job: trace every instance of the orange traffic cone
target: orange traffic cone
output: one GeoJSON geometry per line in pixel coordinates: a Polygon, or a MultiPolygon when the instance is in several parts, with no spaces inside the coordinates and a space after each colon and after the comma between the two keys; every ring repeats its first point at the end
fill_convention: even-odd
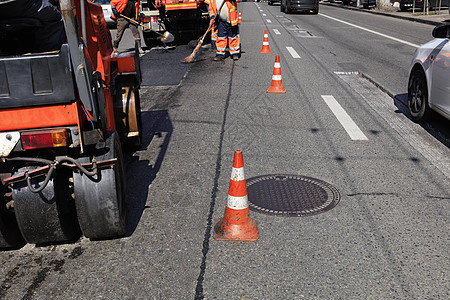
{"type": "Polygon", "coordinates": [[[277,55],[275,59],[274,69],[273,71],[272,82],[271,86],[267,91],[267,92],[272,93],[286,93],[286,89],[283,87],[282,83],[281,70],[280,59],[278,55],[277,55]]]}
{"type": "Polygon", "coordinates": [[[238,23],[243,23],[241,13],[241,11],[239,11],[238,23]]]}
{"type": "Polygon", "coordinates": [[[214,230],[213,237],[216,240],[254,241],[258,239],[258,232],[257,221],[249,218],[249,210],[243,164],[242,150],[235,150],[233,165],[231,176],[228,193],[227,205],[225,209],[224,217],[216,220],[213,226],[214,230]]]}
{"type": "Polygon", "coordinates": [[[260,53],[272,53],[270,49],[269,50],[269,46],[268,33],[266,29],[264,33],[263,43],[262,50],[261,48],[260,53]]]}

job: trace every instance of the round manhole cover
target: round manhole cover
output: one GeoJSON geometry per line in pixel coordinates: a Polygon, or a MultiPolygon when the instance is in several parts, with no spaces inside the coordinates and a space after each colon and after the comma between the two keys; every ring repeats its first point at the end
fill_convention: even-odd
{"type": "Polygon", "coordinates": [[[293,175],[264,175],[251,178],[247,180],[247,191],[250,209],[259,212],[272,215],[285,216],[304,216],[317,214],[331,209],[336,206],[340,199],[340,193],[335,187],[328,183],[318,179],[303,176],[293,175]]]}

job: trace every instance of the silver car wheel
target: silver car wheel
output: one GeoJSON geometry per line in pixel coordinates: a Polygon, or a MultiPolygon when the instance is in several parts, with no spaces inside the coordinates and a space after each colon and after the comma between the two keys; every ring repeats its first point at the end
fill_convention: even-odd
{"type": "Polygon", "coordinates": [[[422,70],[418,69],[413,71],[410,78],[408,86],[408,105],[409,111],[413,120],[417,122],[424,121],[429,118],[431,112],[428,103],[428,90],[425,76],[422,70]]]}

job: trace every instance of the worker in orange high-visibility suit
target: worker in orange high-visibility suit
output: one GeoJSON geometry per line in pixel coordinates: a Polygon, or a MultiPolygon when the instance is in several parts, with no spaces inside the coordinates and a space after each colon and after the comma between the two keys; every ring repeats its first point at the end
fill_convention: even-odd
{"type": "Polygon", "coordinates": [[[238,21],[238,17],[237,4],[235,0],[210,0],[210,15],[214,16],[218,14],[218,27],[218,34],[216,42],[216,55],[214,59],[215,61],[219,61],[225,59],[225,51],[228,44],[230,54],[233,60],[238,60],[240,57],[240,41],[238,21]],[[222,5],[223,1],[226,1],[224,5],[222,5]]]}
{"type": "Polygon", "coordinates": [[[132,23],[124,18],[120,17],[120,13],[121,14],[131,19],[138,21],[140,21],[139,16],[140,9],[139,4],[139,0],[112,0],[110,2],[113,14],[111,16],[112,18],[117,20],[117,31],[114,39],[113,46],[116,51],[118,47],[124,33],[125,29],[129,27],[133,34],[134,40],[138,42],[139,51],[141,51],[141,43],[140,36],[138,28],[136,24],[132,23]]]}
{"type": "Polygon", "coordinates": [[[216,51],[216,43],[218,31],[214,23],[214,15],[211,15],[212,11],[209,7],[211,4],[211,0],[205,0],[205,2],[208,6],[209,15],[211,24],[211,49],[215,51],[216,51]]]}

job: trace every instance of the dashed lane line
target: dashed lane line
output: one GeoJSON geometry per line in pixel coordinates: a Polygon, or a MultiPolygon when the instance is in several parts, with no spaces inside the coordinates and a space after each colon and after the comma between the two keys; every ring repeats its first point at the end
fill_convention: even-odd
{"type": "Polygon", "coordinates": [[[271,23],[273,22],[269,19],[266,19],[267,23],[271,23]]]}
{"type": "Polygon", "coordinates": [[[274,33],[277,35],[281,35],[280,31],[277,29],[273,29],[274,33]]]}
{"type": "Polygon", "coordinates": [[[286,48],[289,52],[293,58],[301,58],[299,54],[297,53],[293,47],[286,47],[286,48]]]}
{"type": "Polygon", "coordinates": [[[321,96],[338,120],[344,128],[352,140],[368,140],[368,139],[352,119],[342,107],[332,95],[323,95],[321,96]]]}
{"type": "Polygon", "coordinates": [[[384,34],[353,24],[336,18],[320,13],[319,15],[336,21],[353,27],[372,33],[389,39],[399,42],[412,47],[417,48],[419,47],[419,45],[405,41],[405,40],[400,39],[384,34]]]}

